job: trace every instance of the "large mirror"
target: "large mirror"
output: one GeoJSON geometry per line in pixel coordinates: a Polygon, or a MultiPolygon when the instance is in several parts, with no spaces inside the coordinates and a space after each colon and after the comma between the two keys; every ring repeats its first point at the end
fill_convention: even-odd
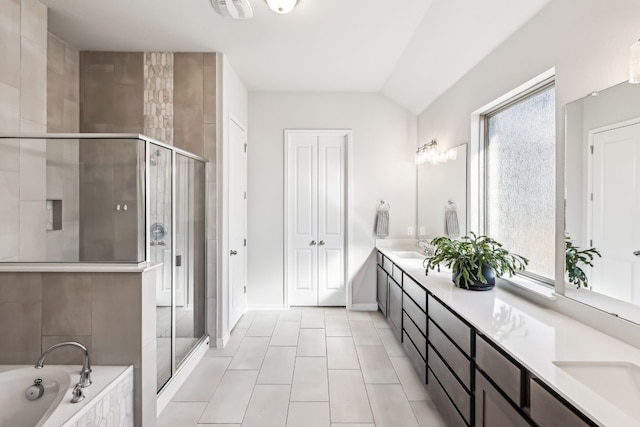
{"type": "Polygon", "coordinates": [[[463,144],[454,148],[455,152],[455,158],[450,158],[444,163],[425,163],[417,166],[417,234],[419,239],[431,239],[438,236],[448,235],[452,237],[466,236],[467,229],[467,144],[463,144]]]}
{"type": "MultiPolygon", "coordinates": [[[[582,264],[577,265],[584,271],[586,281],[578,288],[576,283],[565,283],[565,295],[636,322],[640,323],[640,257],[640,85],[633,85],[625,82],[566,105],[566,152],[565,187],[566,207],[565,214],[566,232],[574,246],[581,250],[596,249],[601,256],[594,254],[593,267],[582,264]]],[[[572,267],[568,259],[567,270],[572,267]]],[[[568,273],[564,281],[569,282],[568,273]]]]}

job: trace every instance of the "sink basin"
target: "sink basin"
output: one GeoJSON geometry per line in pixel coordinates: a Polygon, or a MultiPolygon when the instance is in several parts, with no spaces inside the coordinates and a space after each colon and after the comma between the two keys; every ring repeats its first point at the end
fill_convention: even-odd
{"type": "Polygon", "coordinates": [[[426,256],[418,252],[414,251],[393,251],[392,253],[399,258],[404,259],[412,259],[423,260],[427,257],[426,256]]]}
{"type": "Polygon", "coordinates": [[[555,365],[582,383],[621,411],[640,421],[640,385],[640,367],[632,363],[626,362],[586,362],[564,361],[553,361],[555,365]]]}

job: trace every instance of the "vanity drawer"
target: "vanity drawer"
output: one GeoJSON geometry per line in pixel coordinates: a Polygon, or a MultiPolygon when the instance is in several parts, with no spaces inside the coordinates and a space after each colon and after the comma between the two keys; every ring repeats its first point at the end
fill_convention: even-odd
{"type": "Polygon", "coordinates": [[[461,385],[442,360],[434,351],[430,346],[428,352],[429,369],[433,372],[434,376],[436,377],[467,423],[471,424],[471,396],[463,386],[461,385]]]}
{"type": "Polygon", "coordinates": [[[416,283],[412,278],[405,274],[403,276],[403,288],[405,293],[411,297],[424,312],[428,311],[427,310],[427,294],[426,290],[416,283]]]}
{"type": "Polygon", "coordinates": [[[486,374],[504,393],[512,402],[521,407],[523,402],[521,393],[524,370],[490,343],[482,336],[476,334],[476,366],[486,374]]]}
{"type": "Polygon", "coordinates": [[[407,335],[406,332],[403,332],[403,336],[402,345],[411,363],[418,374],[423,385],[426,381],[426,362],[407,335]]]}
{"type": "Polygon", "coordinates": [[[394,263],[392,270],[392,276],[398,285],[402,286],[402,279],[403,273],[401,269],[396,265],[394,263]]]}
{"type": "Polygon", "coordinates": [[[428,377],[428,385],[427,387],[429,395],[436,404],[438,411],[444,420],[446,426],[457,427],[467,427],[467,425],[439,383],[434,377],[432,372],[429,369],[427,373],[428,377]]]}
{"type": "Polygon", "coordinates": [[[427,331],[427,317],[426,313],[422,311],[414,301],[409,298],[403,298],[403,308],[407,315],[411,318],[421,331],[425,335],[427,331]]]}
{"type": "Polygon", "coordinates": [[[543,387],[539,380],[532,378],[530,381],[530,416],[534,422],[541,426],[548,427],[582,427],[595,425],[584,420],[559,399],[543,387]]]}
{"type": "Polygon", "coordinates": [[[388,274],[392,274],[393,267],[393,263],[386,257],[383,254],[382,261],[382,266],[384,269],[388,274]]]}
{"type": "Polygon", "coordinates": [[[415,325],[412,320],[408,317],[406,313],[403,313],[403,328],[407,335],[409,336],[420,353],[423,359],[426,359],[426,338],[415,325]]]}
{"type": "Polygon", "coordinates": [[[428,295],[428,315],[446,334],[452,341],[462,349],[465,354],[471,357],[471,343],[472,331],[470,326],[469,326],[438,301],[432,295],[428,295]]]}
{"type": "Polygon", "coordinates": [[[471,377],[472,365],[470,361],[433,322],[429,321],[428,328],[428,339],[430,344],[446,361],[450,368],[467,389],[471,390],[471,377]]]}
{"type": "Polygon", "coordinates": [[[382,266],[383,262],[383,257],[382,253],[378,251],[376,255],[377,262],[377,266],[378,265],[382,266]]]}

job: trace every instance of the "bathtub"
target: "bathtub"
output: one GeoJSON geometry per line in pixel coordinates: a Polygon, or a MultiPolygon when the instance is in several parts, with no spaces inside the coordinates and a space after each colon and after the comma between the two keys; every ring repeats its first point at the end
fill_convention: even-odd
{"type": "Polygon", "coordinates": [[[0,427],[70,427],[94,422],[96,425],[121,426],[133,425],[133,366],[93,366],[92,378],[93,384],[84,389],[85,399],[78,403],[71,403],[71,392],[79,378],[80,366],[70,365],[50,365],[38,370],[32,366],[16,365],[2,365],[0,369],[0,427]],[[39,399],[30,402],[25,396],[25,391],[37,379],[41,379],[44,393],[39,399]]]}

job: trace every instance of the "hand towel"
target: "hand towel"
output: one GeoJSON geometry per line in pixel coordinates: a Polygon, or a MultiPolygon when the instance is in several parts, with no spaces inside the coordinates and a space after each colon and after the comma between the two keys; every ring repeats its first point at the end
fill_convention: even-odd
{"type": "Polygon", "coordinates": [[[454,203],[450,202],[445,208],[445,233],[447,237],[451,237],[453,238],[460,237],[459,224],[457,214],[456,207],[454,203]]]}
{"type": "Polygon", "coordinates": [[[376,237],[388,237],[389,233],[389,210],[378,210],[376,216],[375,227],[376,237]]]}

